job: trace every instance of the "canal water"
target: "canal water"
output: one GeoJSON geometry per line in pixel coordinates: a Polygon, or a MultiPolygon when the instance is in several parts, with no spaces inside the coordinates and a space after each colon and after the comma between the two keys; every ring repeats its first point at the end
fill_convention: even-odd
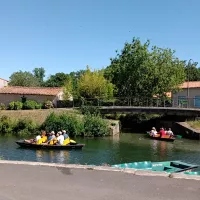
{"type": "Polygon", "coordinates": [[[19,148],[15,142],[18,138],[10,137],[0,137],[0,159],[26,161],[48,162],[51,163],[79,164],[92,164],[96,165],[109,164],[115,164],[127,162],[142,161],[159,161],[176,160],[180,160],[191,163],[200,164],[200,141],[184,139],[178,139],[173,143],[162,141],[151,140],[146,138],[144,134],[137,134],[123,133],[119,136],[110,137],[102,138],[77,138],[77,142],[81,143],[85,143],[87,145],[81,150],[69,150],[71,151],[63,150],[35,150],[25,149],[19,148]]]}

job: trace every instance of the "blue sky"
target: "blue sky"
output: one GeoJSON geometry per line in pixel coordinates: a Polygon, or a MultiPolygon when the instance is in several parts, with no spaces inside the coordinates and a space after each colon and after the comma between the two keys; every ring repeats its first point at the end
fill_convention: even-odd
{"type": "Polygon", "coordinates": [[[131,41],[133,37],[138,37],[143,41],[150,39],[152,44],[161,47],[168,47],[176,50],[176,55],[181,59],[188,60],[191,58],[195,61],[200,62],[200,11],[200,0],[120,0],[37,0],[0,0],[0,77],[7,79],[13,72],[21,70],[31,71],[36,67],[44,67],[48,76],[57,72],[63,72],[67,73],[83,69],[88,65],[93,69],[97,69],[108,66],[110,62],[109,58],[115,56],[115,50],[121,50],[126,41],[131,41]]]}

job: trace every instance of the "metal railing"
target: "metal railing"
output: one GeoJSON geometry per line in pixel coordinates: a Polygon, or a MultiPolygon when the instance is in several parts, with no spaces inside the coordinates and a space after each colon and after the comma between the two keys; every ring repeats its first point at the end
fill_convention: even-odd
{"type": "Polygon", "coordinates": [[[116,98],[102,99],[104,98],[86,99],[74,99],[71,101],[66,100],[60,101],[62,100],[57,101],[57,107],[60,108],[68,108],[86,106],[97,106],[101,107],[103,106],[107,107],[114,106],[125,106],[146,107],[166,107],[187,108],[200,108],[200,98],[149,98],[140,98],[120,97],[114,97],[116,98]]]}

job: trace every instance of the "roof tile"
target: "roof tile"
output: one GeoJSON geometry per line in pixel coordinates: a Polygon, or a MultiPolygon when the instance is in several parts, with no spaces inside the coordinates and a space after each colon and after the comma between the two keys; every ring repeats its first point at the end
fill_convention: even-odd
{"type": "Polygon", "coordinates": [[[63,91],[63,89],[58,87],[54,88],[48,87],[29,87],[13,86],[9,86],[1,88],[0,89],[0,94],[12,94],[29,95],[41,95],[52,96],[56,96],[59,92],[63,91]]]}

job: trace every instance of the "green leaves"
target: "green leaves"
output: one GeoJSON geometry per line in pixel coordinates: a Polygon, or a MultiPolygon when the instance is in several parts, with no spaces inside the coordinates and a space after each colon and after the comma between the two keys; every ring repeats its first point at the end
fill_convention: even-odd
{"type": "Polygon", "coordinates": [[[124,47],[121,52],[121,54],[118,53],[115,58],[111,59],[111,65],[106,68],[105,73],[105,77],[115,84],[118,90],[117,96],[135,97],[139,97],[152,98],[153,95],[164,96],[168,92],[172,92],[178,90],[178,85],[184,82],[185,78],[184,66],[184,62],[175,57],[174,53],[176,52],[169,49],[159,48],[155,46],[150,47],[150,42],[148,39],[143,45],[140,40],[134,38],[131,44],[125,43],[124,47]]]}

